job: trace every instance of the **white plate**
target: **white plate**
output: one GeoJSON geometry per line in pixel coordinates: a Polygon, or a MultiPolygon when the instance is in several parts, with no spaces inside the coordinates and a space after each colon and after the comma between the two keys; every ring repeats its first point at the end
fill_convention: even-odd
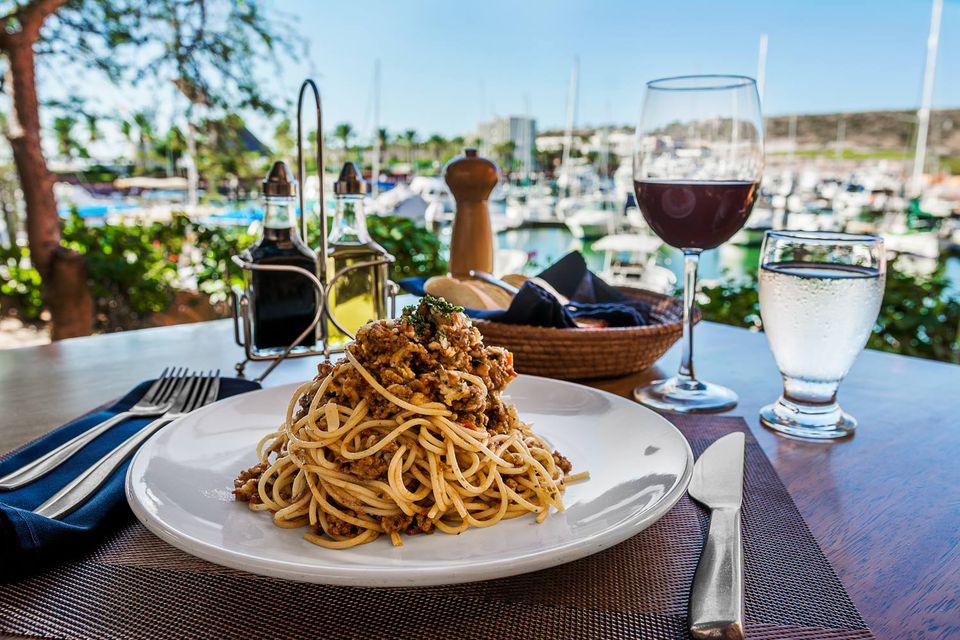
{"type": "Polygon", "coordinates": [[[685,490],[692,472],[693,457],[686,439],[660,415],[624,398],[572,383],[521,375],[506,390],[524,420],[533,423],[534,430],[572,461],[575,472],[589,470],[590,480],[569,485],[564,495],[565,513],[554,513],[538,526],[532,516],[509,520],[485,529],[470,529],[460,535],[437,534],[404,537],[403,547],[393,548],[386,536],[351,549],[330,551],[303,540],[303,530],[284,530],[273,525],[268,513],[250,511],[245,504],[234,501],[231,491],[236,473],[256,463],[255,443],[280,422],[296,385],[269,388],[224,400],[180,419],[158,432],[135,454],[126,479],[127,498],[136,516],[158,537],[188,553],[228,567],[299,581],[360,586],[402,586],[448,584],[496,578],[547,568],[592,554],[622,541],[654,523],[672,508],[685,490]]]}

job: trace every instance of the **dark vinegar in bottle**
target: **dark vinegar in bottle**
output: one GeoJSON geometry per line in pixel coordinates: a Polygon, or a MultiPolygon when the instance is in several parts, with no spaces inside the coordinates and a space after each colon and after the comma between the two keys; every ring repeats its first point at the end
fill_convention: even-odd
{"type": "MultiPolygon", "coordinates": [[[[303,275],[287,272],[253,271],[252,286],[254,298],[253,311],[253,334],[255,347],[260,350],[287,347],[312,323],[317,309],[317,296],[315,286],[303,275]]],[[[296,230],[271,228],[267,227],[260,242],[250,250],[251,262],[262,265],[279,265],[300,267],[313,274],[317,268],[314,253],[300,241],[296,230]]],[[[316,342],[315,333],[311,332],[299,342],[297,346],[312,347],[316,342]]]]}
{"type": "MultiPolygon", "coordinates": [[[[297,272],[252,270],[248,284],[253,317],[252,338],[256,351],[282,350],[293,343],[313,322],[317,310],[318,298],[316,289],[308,278],[297,272]]],[[[294,206],[296,183],[285,163],[276,162],[264,183],[265,206],[263,234],[248,252],[248,260],[258,265],[274,265],[300,267],[313,275],[317,271],[316,255],[305,243],[297,230],[294,206]]],[[[310,331],[296,345],[311,348],[316,344],[316,331],[310,331]]]]}

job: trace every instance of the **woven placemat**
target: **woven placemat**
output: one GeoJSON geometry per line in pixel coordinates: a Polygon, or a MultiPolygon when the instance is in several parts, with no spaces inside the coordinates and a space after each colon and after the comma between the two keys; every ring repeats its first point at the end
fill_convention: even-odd
{"type": "MultiPolygon", "coordinates": [[[[49,570],[37,576],[0,586],[0,632],[52,638],[296,638],[300,637],[345,638],[609,638],[686,639],[688,594],[708,523],[705,513],[685,496],[668,515],[649,529],[611,549],[564,566],[512,578],[446,587],[383,590],[302,584],[257,576],[199,560],[165,544],[133,521],[85,559],[49,570]]],[[[741,418],[706,416],[670,416],[698,455],[715,439],[736,429],[748,432],[743,524],[746,566],[746,626],[749,639],[852,639],[873,638],[770,463],[741,418]]]]}

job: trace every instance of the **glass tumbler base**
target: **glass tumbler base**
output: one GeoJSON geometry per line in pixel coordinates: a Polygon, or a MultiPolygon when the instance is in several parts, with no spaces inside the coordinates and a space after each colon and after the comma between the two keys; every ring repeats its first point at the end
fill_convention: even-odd
{"type": "Polygon", "coordinates": [[[775,403],[762,408],[759,415],[761,424],[770,429],[795,438],[822,440],[830,440],[848,437],[854,434],[857,424],[853,417],[843,411],[835,404],[825,407],[811,407],[797,404],[781,398],[775,403]]]}
{"type": "Polygon", "coordinates": [[[708,413],[726,411],[737,406],[738,398],[735,392],[722,386],[702,381],[673,377],[668,379],[656,381],[636,388],[633,393],[635,399],[641,403],[654,409],[684,413],[708,413]]]}

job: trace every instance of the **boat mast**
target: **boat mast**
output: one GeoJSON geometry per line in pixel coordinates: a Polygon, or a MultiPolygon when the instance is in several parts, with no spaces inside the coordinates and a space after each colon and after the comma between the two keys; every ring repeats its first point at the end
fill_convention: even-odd
{"type": "Polygon", "coordinates": [[[757,85],[761,106],[763,103],[765,88],[765,80],[766,62],[768,47],[768,37],[766,33],[760,35],[760,41],[758,61],[757,78],[757,85]]]}
{"type": "Polygon", "coordinates": [[[927,43],[927,50],[922,99],[922,103],[917,115],[918,131],[913,171],[911,182],[911,191],[913,195],[919,195],[922,189],[926,150],[928,135],[932,97],[934,85],[936,61],[938,51],[939,37],[943,0],[934,0],[932,9],[930,27],[927,43]]]}
{"type": "Polygon", "coordinates": [[[609,139],[611,116],[611,108],[609,98],[605,105],[605,110],[606,122],[601,129],[601,147],[599,157],[599,171],[602,185],[609,174],[609,139]]]}
{"type": "Polygon", "coordinates": [[[845,143],[845,130],[846,128],[845,117],[841,114],[838,121],[837,132],[837,136],[835,148],[835,159],[842,159],[842,156],[845,143]]]}
{"type": "Polygon", "coordinates": [[[798,115],[791,115],[789,122],[789,127],[788,131],[789,141],[789,158],[792,167],[795,157],[797,142],[797,133],[798,115]]]}
{"type": "Polygon", "coordinates": [[[579,56],[575,56],[571,74],[567,100],[567,118],[560,176],[565,178],[567,196],[570,191],[569,163],[572,144],[573,132],[576,121],[578,103],[579,61],[579,56]]]}
{"type": "Polygon", "coordinates": [[[530,99],[528,94],[524,94],[524,116],[522,158],[523,158],[523,180],[527,183],[531,182],[532,168],[532,158],[534,146],[534,141],[532,137],[531,116],[530,99]]]}
{"type": "Polygon", "coordinates": [[[375,198],[378,194],[379,184],[381,149],[381,141],[379,133],[380,127],[380,60],[376,58],[374,66],[373,110],[373,145],[374,149],[371,180],[371,195],[375,198]]]}
{"type": "Polygon", "coordinates": [[[480,155],[489,156],[489,141],[480,137],[483,130],[482,126],[487,120],[486,90],[484,78],[480,75],[478,82],[480,115],[478,120],[478,124],[476,145],[479,149],[480,155]]]}

